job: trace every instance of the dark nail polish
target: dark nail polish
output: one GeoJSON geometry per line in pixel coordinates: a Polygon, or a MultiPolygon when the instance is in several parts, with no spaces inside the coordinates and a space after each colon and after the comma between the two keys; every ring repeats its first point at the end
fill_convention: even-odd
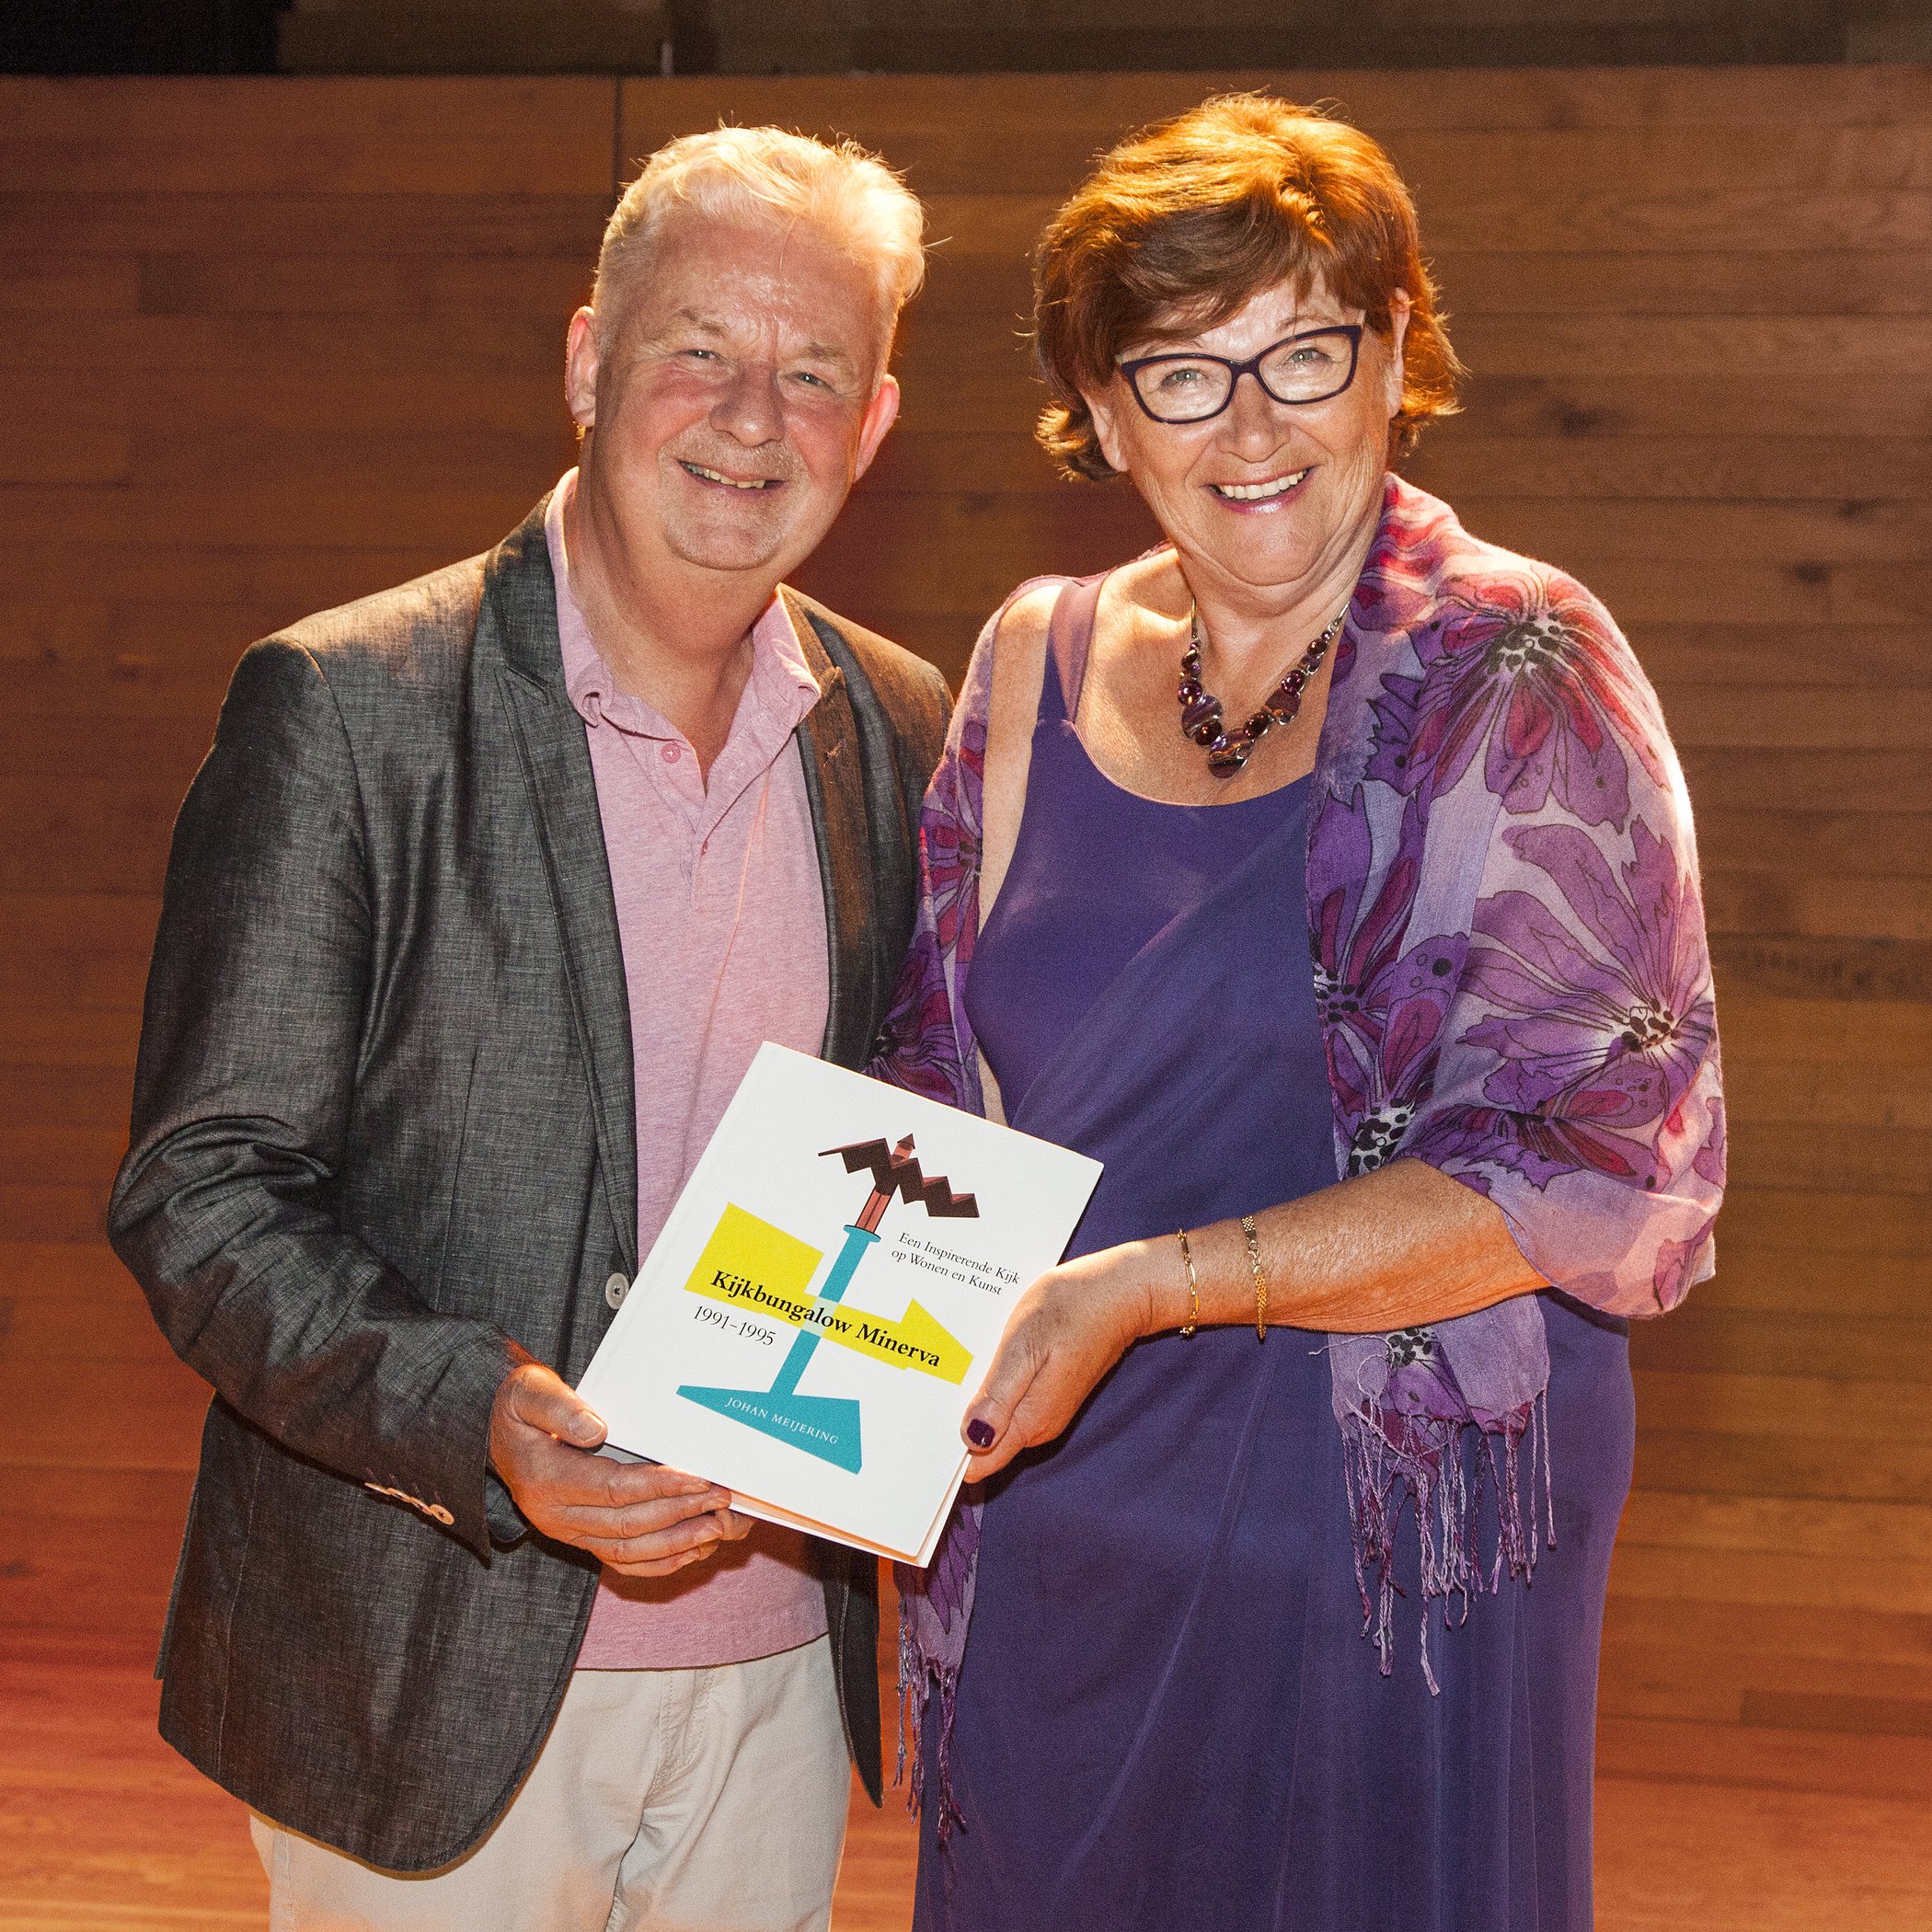
{"type": "Polygon", "coordinates": [[[977,1418],[969,1422],[966,1433],[971,1443],[977,1448],[983,1449],[991,1445],[995,1439],[995,1432],[992,1424],[984,1420],[977,1418]]]}

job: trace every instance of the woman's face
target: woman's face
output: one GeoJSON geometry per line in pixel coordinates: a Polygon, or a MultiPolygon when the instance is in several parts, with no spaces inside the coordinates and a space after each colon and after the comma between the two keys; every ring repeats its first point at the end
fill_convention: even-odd
{"type": "MultiPolygon", "coordinates": [[[[1400,348],[1409,313],[1408,298],[1398,293],[1390,339],[1364,329],[1354,380],[1343,393],[1318,403],[1279,403],[1250,375],[1242,375],[1225,411],[1204,422],[1157,422],[1144,413],[1125,379],[1117,374],[1102,393],[1087,396],[1103,453],[1113,466],[1130,476],[1192,573],[1202,569],[1236,592],[1327,594],[1324,580],[1348,572],[1378,512],[1386,463],[1389,421],[1401,401],[1400,348]]],[[[1193,349],[1238,362],[1305,330],[1363,322],[1362,311],[1345,308],[1319,286],[1304,294],[1286,283],[1259,293],[1230,317],[1194,337],[1130,343],[1122,359],[1193,349]]]]}

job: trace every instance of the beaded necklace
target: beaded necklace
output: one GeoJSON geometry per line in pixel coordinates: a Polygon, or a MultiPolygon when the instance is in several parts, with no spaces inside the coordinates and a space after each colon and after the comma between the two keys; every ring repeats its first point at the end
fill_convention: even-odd
{"type": "Polygon", "coordinates": [[[1347,604],[1278,683],[1271,697],[1234,731],[1225,730],[1222,701],[1205,689],[1202,680],[1202,637],[1197,609],[1190,605],[1189,642],[1180,658],[1181,677],[1177,688],[1182,734],[1207,751],[1209,770],[1221,778],[1231,777],[1242,769],[1260,738],[1275,725],[1288,723],[1298,714],[1303,694],[1343,626],[1349,610],[1347,604]]]}

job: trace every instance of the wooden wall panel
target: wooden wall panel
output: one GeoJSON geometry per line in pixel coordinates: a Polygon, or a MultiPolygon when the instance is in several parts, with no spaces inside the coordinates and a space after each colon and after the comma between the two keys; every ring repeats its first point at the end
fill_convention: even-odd
{"type": "MultiPolygon", "coordinates": [[[[727,117],[852,134],[879,145],[926,198],[937,246],[898,352],[905,416],[803,581],[956,674],[987,611],[1026,575],[1104,568],[1153,535],[1130,489],[1064,484],[1028,438],[1042,396],[1027,362],[1025,251],[1043,217],[1108,139],[1228,82],[1341,100],[1409,175],[1470,380],[1465,414],[1430,432],[1409,470],[1485,534],[1570,569],[1610,604],[1662,695],[1697,807],[1730,1084],[1734,1187],[1719,1231],[1720,1271],[1677,1317],[1638,1331],[1639,1475],[1614,1580],[1603,1689],[1604,1771],[1882,1797],[1932,1765],[1932,1453],[1923,1441],[1932,1259],[1932,625],[1924,597],[1932,522],[1932,69],[1777,70],[441,82],[0,83],[0,512],[15,532],[0,577],[0,1373],[20,1422],[0,1459],[39,1549],[112,1508],[162,1526],[135,1539],[115,1615],[154,1621],[201,1400],[98,1242],[102,1194],[120,1148],[142,983],[170,820],[241,646],[274,626],[490,544],[571,459],[559,351],[617,181],[650,146],[727,117]],[[80,1439],[103,1475],[69,1490],[57,1478],[80,1439]]],[[[68,1569],[0,1548],[0,1627],[58,1650],[68,1569]]]]}

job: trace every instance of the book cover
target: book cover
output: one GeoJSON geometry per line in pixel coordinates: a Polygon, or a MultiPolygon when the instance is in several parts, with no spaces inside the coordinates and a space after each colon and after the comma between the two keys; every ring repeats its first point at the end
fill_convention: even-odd
{"type": "Polygon", "coordinates": [[[684,1469],[730,1489],[743,1511],[922,1565],[929,1558],[966,1466],[959,1428],[1018,1295],[1062,1256],[1101,1171],[1094,1160],[769,1042],[759,1052],[579,1386],[619,1450],[684,1469]]]}

